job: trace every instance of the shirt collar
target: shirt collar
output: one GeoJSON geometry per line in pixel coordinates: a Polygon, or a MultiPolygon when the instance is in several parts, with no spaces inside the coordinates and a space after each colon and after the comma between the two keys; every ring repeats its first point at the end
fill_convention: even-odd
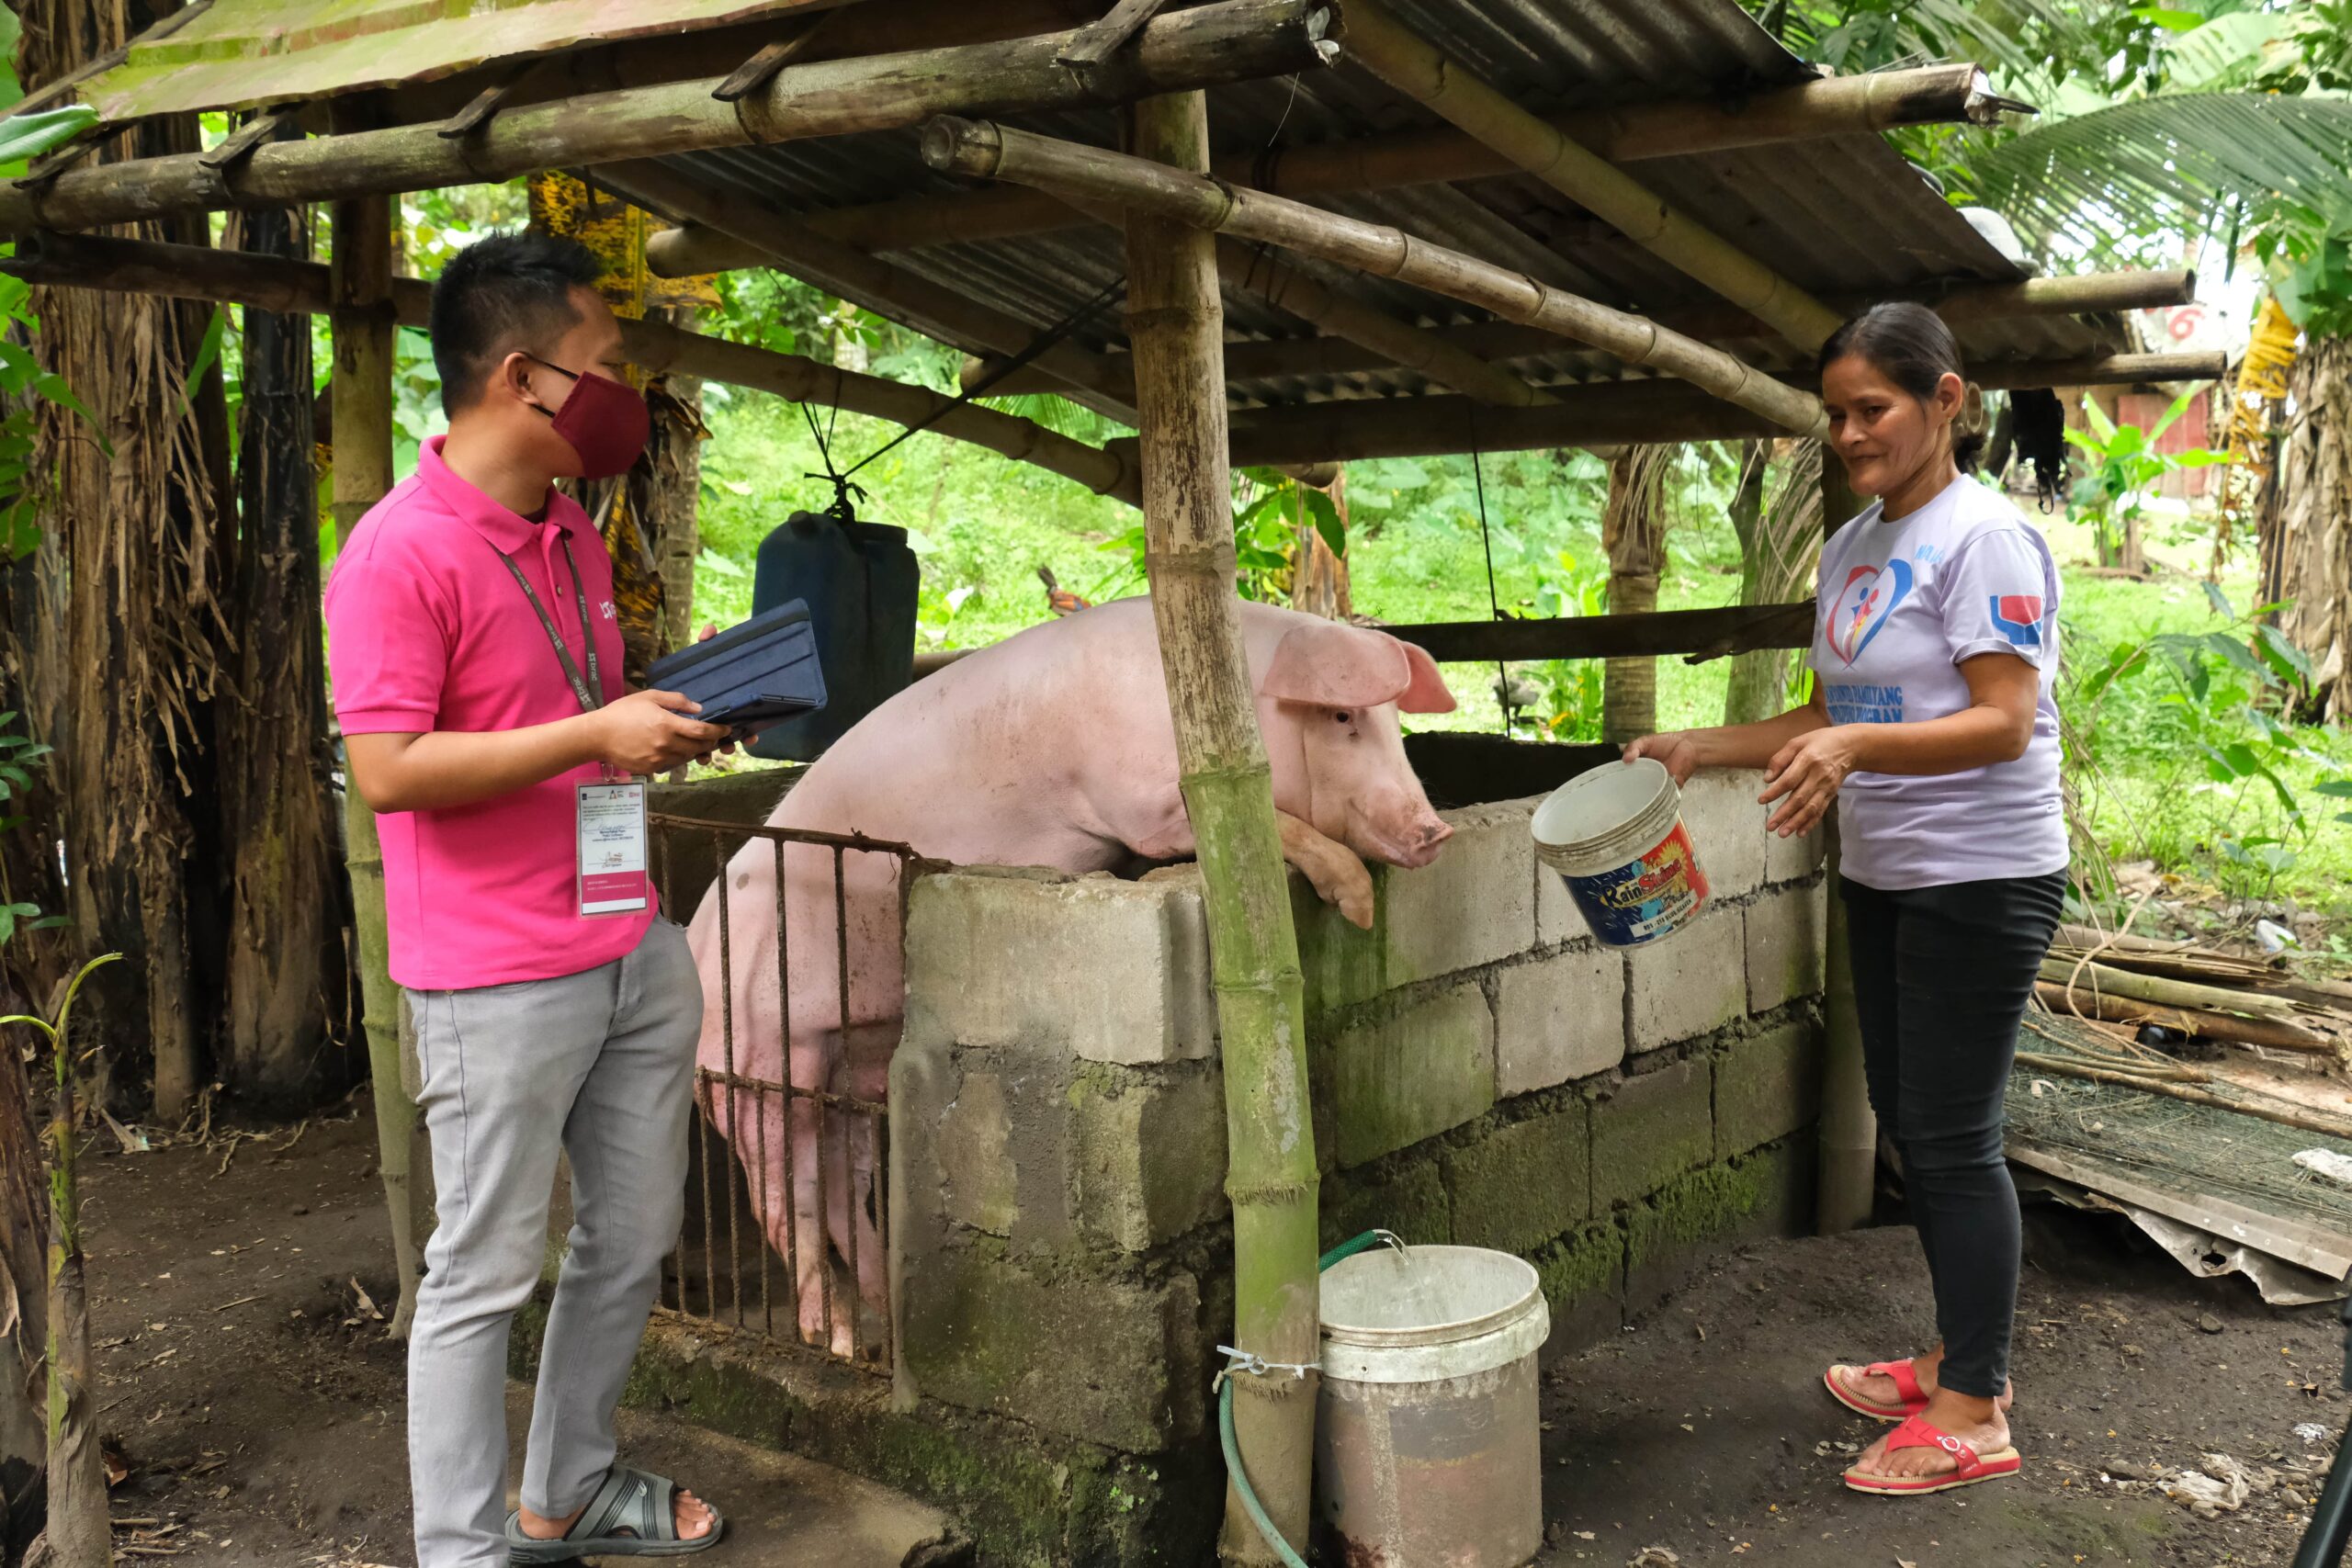
{"type": "MultiPolygon", "coordinates": [[[[428,491],[450,512],[503,554],[515,555],[538,538],[541,526],[502,504],[450,470],[441,454],[446,435],[428,437],[419,451],[417,475],[428,491]]],[[[574,536],[586,536],[594,530],[585,512],[574,500],[550,487],[546,521],[574,536]]]]}

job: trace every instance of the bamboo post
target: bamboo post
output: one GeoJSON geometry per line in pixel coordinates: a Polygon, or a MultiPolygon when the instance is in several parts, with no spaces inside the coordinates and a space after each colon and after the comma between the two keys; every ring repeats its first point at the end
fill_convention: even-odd
{"type": "MultiPolygon", "coordinates": [[[[1984,122],[1988,105],[1976,67],[1964,63],[1814,80],[1736,100],[1725,97],[1577,108],[1550,118],[1546,122],[1612,163],[1697,155],[1749,146],[1852,134],[1872,134],[1906,124],[1984,122]]],[[[1511,172],[1510,161],[1453,127],[1441,126],[1272,150],[1255,145],[1217,155],[1210,171],[1217,176],[1290,197],[1306,198],[1491,177],[1511,172]]],[[[1100,220],[1041,192],[989,188],[945,197],[929,194],[795,216],[831,237],[869,251],[893,251],[1071,230],[1100,220]]]]}
{"type": "Polygon", "coordinates": [[[1841,317],[1796,285],[1726,241],[1557,129],[1517,106],[1436,45],[1405,28],[1377,0],[1348,0],[1349,51],[1352,61],[1591,212],[1609,225],[1725,299],[1754,312],[1801,348],[1815,349],[1838,327],[1841,317]]]}
{"type": "MultiPolygon", "coordinates": [[[[1853,986],[1848,910],[1840,890],[1840,844],[1835,807],[1824,822],[1826,895],[1822,1112],[1818,1138],[1819,1164],[1816,1228],[1821,1235],[1838,1234],[1867,1224],[1873,1211],[1878,1130],[1864,1073],[1862,1039],[1853,986]]],[[[1820,470],[1825,535],[1832,533],[1860,509],[1860,500],[1849,485],[1844,463],[1825,446],[1820,470]]]]}
{"type": "MultiPolygon", "coordinates": [[[[334,366],[332,379],[332,507],[339,542],[346,542],[357,523],[392,484],[392,344],[396,317],[391,300],[392,203],[379,197],[335,203],[332,215],[333,252],[330,293],[334,366]]],[[[384,872],[375,816],[347,777],[345,800],[345,855],[352,893],[358,975],[379,1138],[379,1167],[386,1195],[398,1270],[400,1299],[391,1321],[391,1335],[403,1339],[413,1314],[421,1244],[414,1179],[420,1121],[402,1071],[408,1025],[399,990],[390,976],[384,872]]]]}
{"type": "Polygon", "coordinates": [[[503,110],[465,136],[447,136],[437,121],[261,145],[232,169],[213,169],[191,152],[68,170],[42,187],[0,186],[0,234],[19,235],[37,228],[71,231],[235,206],[288,205],[506,179],[536,170],[912,126],[941,111],[1016,114],[1125,102],[1147,94],[1294,74],[1328,65],[1340,51],[1326,36],[1334,16],[1323,0],[1225,0],[1155,17],[1127,47],[1082,77],[1057,62],[1076,31],[788,65],[754,92],[730,101],[714,96],[724,78],[700,78],[587,95],[503,110]]]}
{"type": "Polygon", "coordinates": [[[1604,349],[1629,364],[1645,366],[1679,378],[1800,434],[1818,434],[1826,427],[1818,398],[1788,386],[1722,351],[1662,328],[1650,321],[1543,284],[1528,276],[1398,231],[1127,156],[989,123],[942,116],[924,130],[923,154],[934,168],[1046,188],[1069,199],[1113,204],[1242,239],[1258,240],[1425,288],[1604,349]]]}
{"type": "MultiPolygon", "coordinates": [[[[1139,209],[1127,221],[1128,310],[1140,411],[1148,574],[1187,805],[1204,873],[1220,1028],[1235,1235],[1235,1345],[1270,1361],[1306,1365],[1317,1360],[1317,1168],[1307,1085],[1301,971],[1264,747],[1238,626],[1221,360],[1223,312],[1212,239],[1181,221],[1139,209]]],[[[1242,1376],[1232,1383],[1241,1460],[1272,1519],[1295,1547],[1306,1544],[1317,1380],[1242,1376]]],[[[1188,170],[1207,165],[1205,101],[1192,94],[1148,99],[1133,107],[1133,143],[1141,154],[1188,170]]],[[[1222,1555],[1247,1563],[1276,1562],[1229,1487],[1222,1555]]]]}

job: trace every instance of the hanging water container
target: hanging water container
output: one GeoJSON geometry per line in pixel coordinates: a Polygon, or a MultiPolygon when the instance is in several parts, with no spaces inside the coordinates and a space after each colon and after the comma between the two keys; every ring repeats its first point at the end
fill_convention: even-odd
{"type": "Polygon", "coordinates": [[[763,732],[749,749],[753,755],[771,760],[810,761],[873,709],[909,684],[912,673],[920,570],[904,528],[841,519],[828,513],[797,512],[766,536],[757,551],[753,592],[755,615],[795,599],[807,603],[828,702],[822,709],[795,717],[763,732]]]}

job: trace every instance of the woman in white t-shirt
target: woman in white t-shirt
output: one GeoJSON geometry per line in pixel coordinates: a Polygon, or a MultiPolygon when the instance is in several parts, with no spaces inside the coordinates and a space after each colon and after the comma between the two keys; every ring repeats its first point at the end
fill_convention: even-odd
{"type": "Polygon", "coordinates": [[[1784,836],[1807,830],[1837,802],[1853,977],[1871,1105],[1900,1153],[1909,1204],[1930,1269],[1942,1345],[1909,1359],[1826,1370],[1826,1390],[1849,1408],[1897,1425],[1845,1472],[1859,1491],[1931,1493],[2016,1472],[2019,1461],[2009,1441],[2007,1363],[2019,1266],[2019,1215],[2002,1146],[2003,1100],[2020,1021],[2061,910],[2069,853],[2061,804],[2056,706],[2058,576],[2045,541],[2004,497],[1969,477],[1978,439],[1954,435],[1966,389],[1956,343],[1939,317],[1917,304],[1883,304],[1845,323],[1820,354],[1831,444],[1857,492],[1880,499],[1832,536],[1821,553],[1811,703],[1769,721],[1643,738],[1625,755],[1657,757],[1680,782],[1699,767],[1763,767],[1769,829],[1784,836]]]}

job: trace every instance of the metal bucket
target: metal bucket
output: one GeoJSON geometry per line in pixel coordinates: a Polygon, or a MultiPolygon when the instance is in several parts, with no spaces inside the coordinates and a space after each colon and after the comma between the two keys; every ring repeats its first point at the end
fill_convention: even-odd
{"type": "Polygon", "coordinates": [[[1549,1333],[1548,1311],[1532,1266],[1509,1254],[1472,1247],[1437,1246],[1363,1252],[1337,1263],[1321,1276],[1321,1378],[1317,1421],[1317,1516],[1332,1539],[1326,1560],[1355,1568],[1514,1568],[1535,1556],[1543,1531],[1536,1352],[1549,1333]]]}

